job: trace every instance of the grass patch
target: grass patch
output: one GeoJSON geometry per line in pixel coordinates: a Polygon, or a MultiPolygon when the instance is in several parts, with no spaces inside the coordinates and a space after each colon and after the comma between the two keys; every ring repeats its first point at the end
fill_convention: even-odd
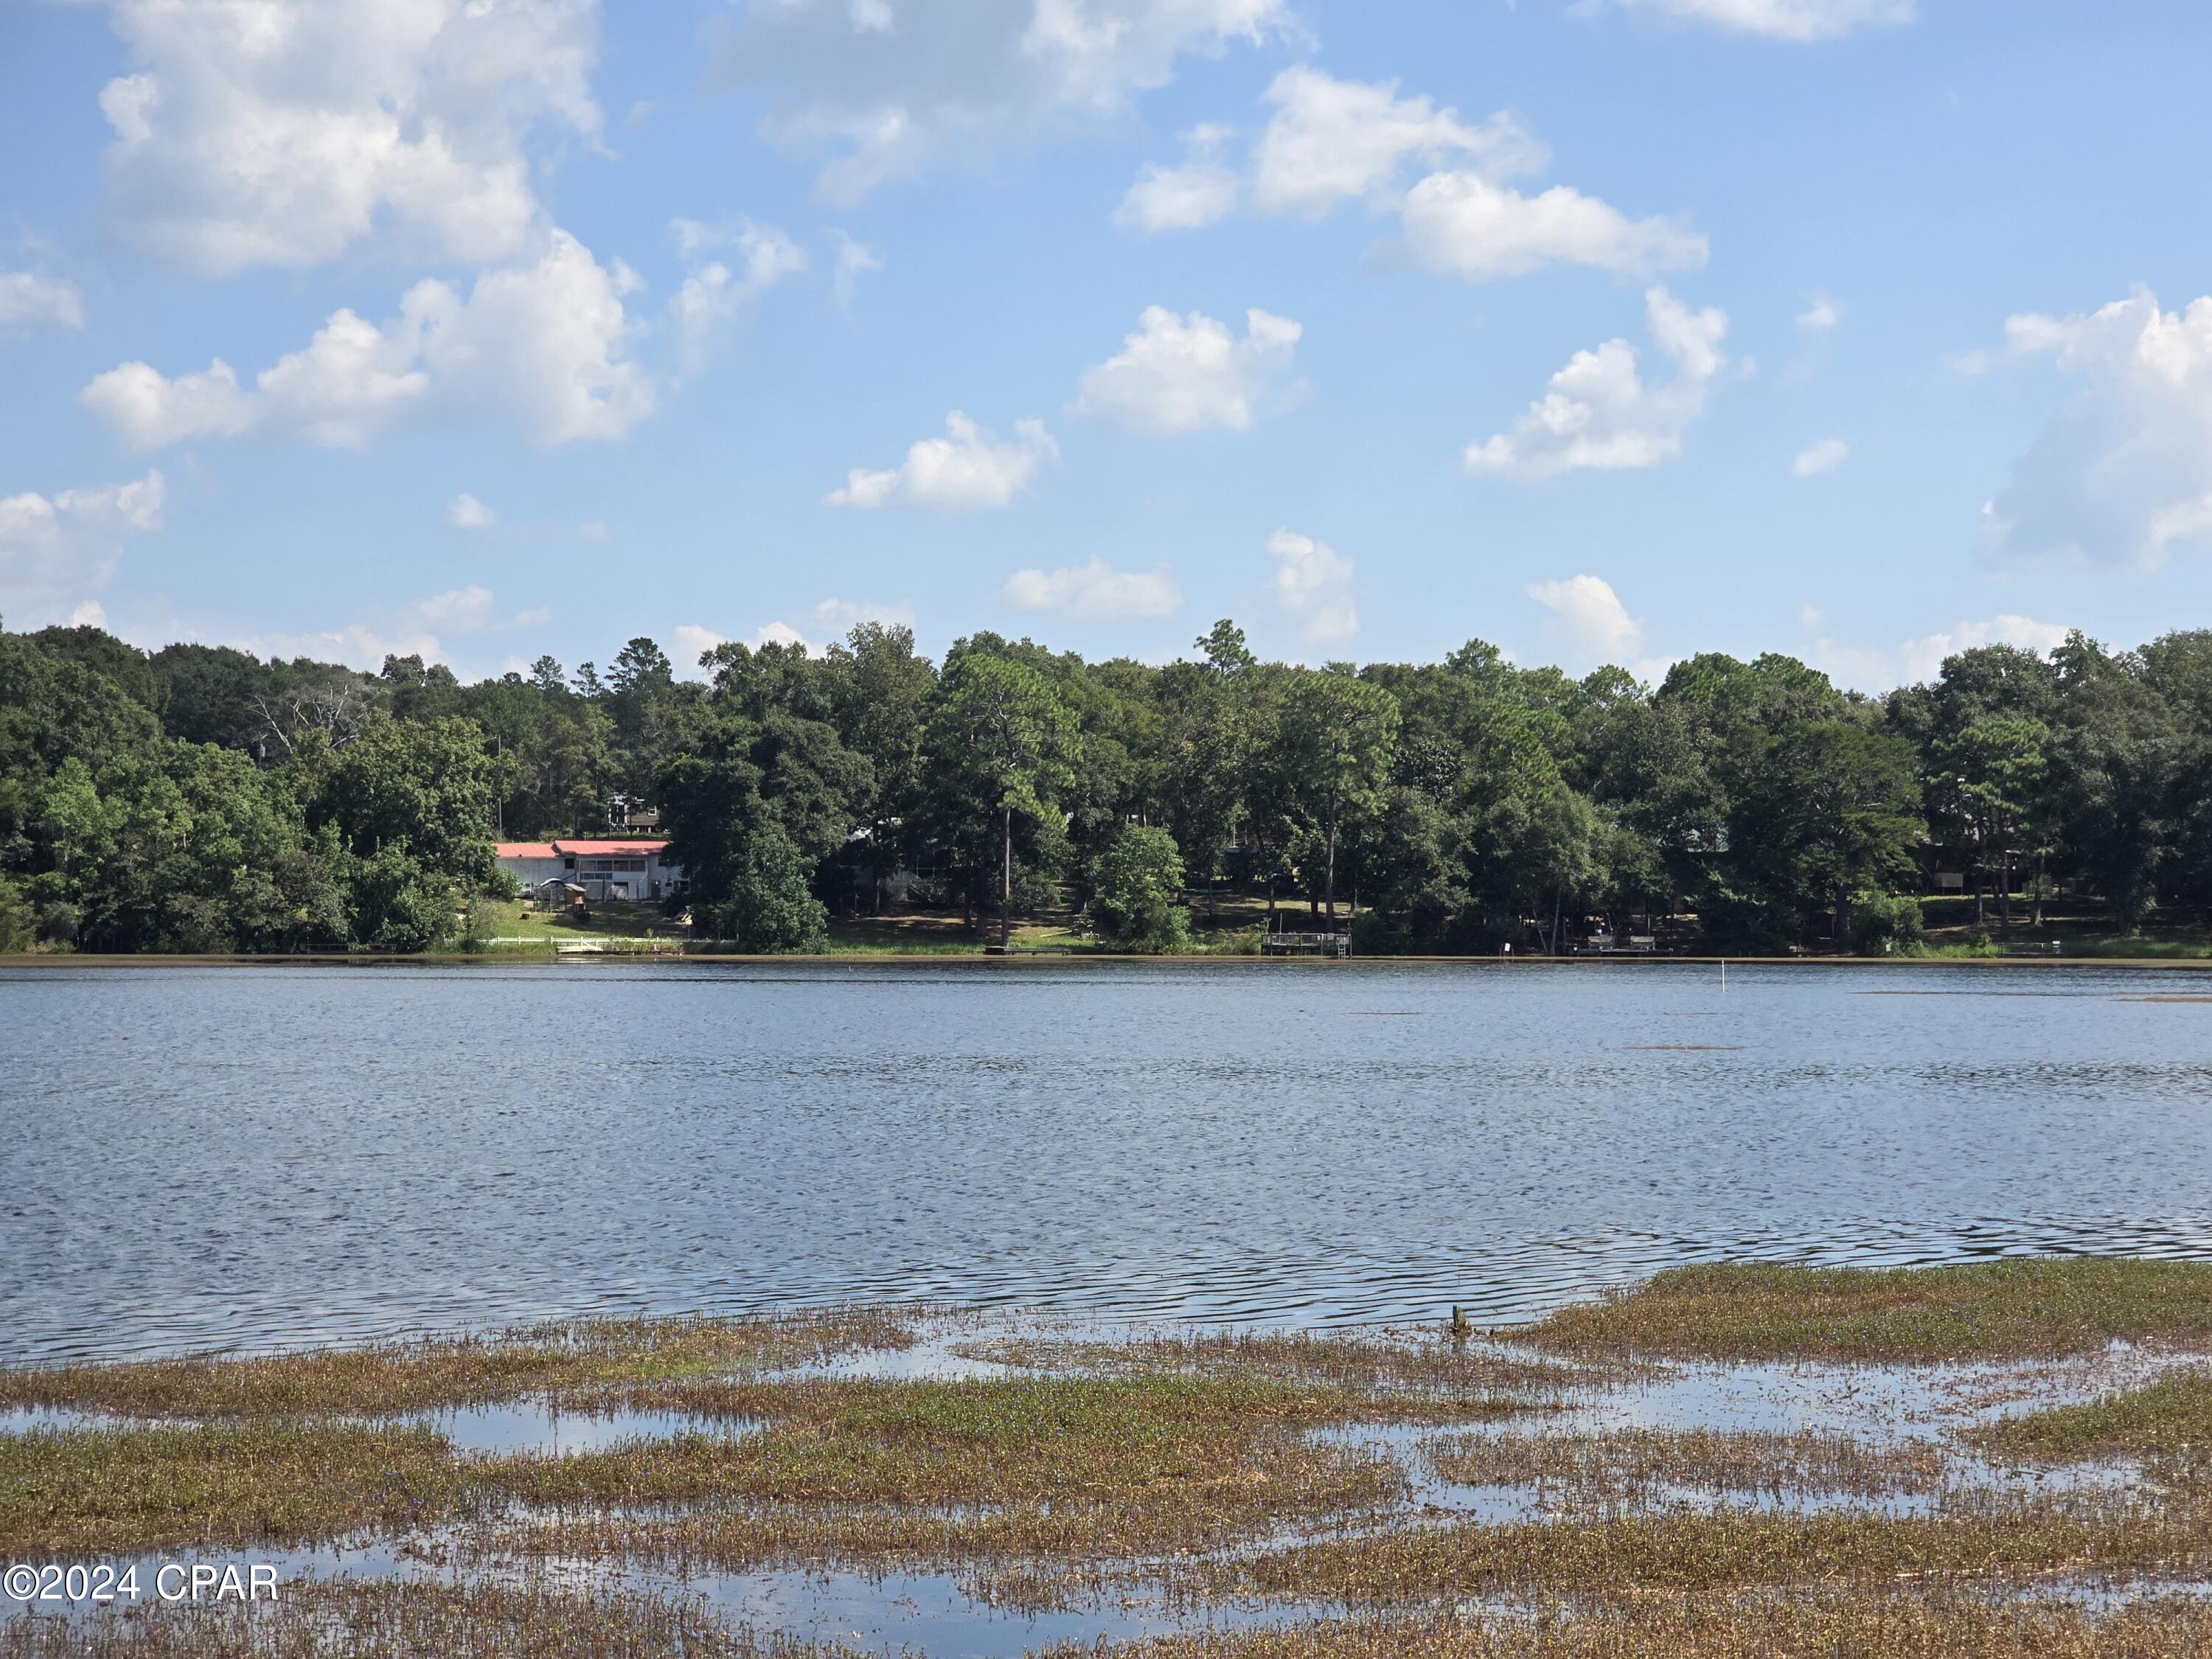
{"type": "MultiPolygon", "coordinates": [[[[2212,1650],[2212,1607],[2194,1598],[2166,1598],[2100,1613],[2049,1601],[1997,1608],[1964,1597],[1653,1598],[1588,1608],[1543,1607],[1524,1614],[1317,1622],[1284,1628],[1171,1636],[1107,1650],[1116,1659],[2160,1659],[2212,1650]]],[[[1095,1659],[1098,1649],[1070,1646],[1042,1659],[1095,1659]]]]}
{"type": "Polygon", "coordinates": [[[1655,1591],[1684,1593],[1846,1583],[1887,1585],[1913,1579],[2014,1579],[2059,1571],[2124,1577],[2197,1569],[2212,1539],[2212,1515],[2186,1505],[2145,1506],[2113,1499],[2071,1503],[1996,1498],[1957,1502],[1932,1516],[1888,1516],[1852,1510],[1805,1514],[1769,1510],[1612,1516],[1571,1523],[1465,1524],[1308,1544],[1239,1561],[1213,1561],[1166,1575],[1170,1584],[1201,1595],[1247,1595],[1375,1606],[1401,1605],[1471,1595],[1655,1591]]]}
{"type": "Polygon", "coordinates": [[[1736,1496],[1887,1498],[1940,1492],[1944,1488],[1945,1462],[1940,1449],[1926,1443],[1875,1448],[1842,1435],[1636,1429],[1595,1436],[1457,1435],[1439,1439],[1426,1449],[1430,1463],[1443,1478],[1468,1486],[1554,1486],[1579,1507],[1639,1502],[1666,1492],[1693,1492],[1736,1496]]]}
{"type": "Polygon", "coordinates": [[[1996,1455],[2055,1462],[2127,1455],[2184,1456],[2212,1453],[2212,1372],[2189,1370],[2171,1373],[2148,1384],[2082,1404],[2045,1409],[1997,1422],[1974,1431],[1972,1441],[1996,1455]]]}
{"type": "Polygon", "coordinates": [[[398,1582],[344,1579],[284,1584],[276,1601],[246,1610],[153,1603],[129,1613],[80,1622],[46,1618],[0,1620],[0,1659],[326,1659],[341,1654],[349,1659],[840,1659],[854,1650],[750,1634],[690,1599],[656,1593],[575,1591],[538,1583],[398,1582]]]}
{"type": "Polygon", "coordinates": [[[672,1382],[793,1364],[861,1350],[906,1347],[915,1340],[908,1325],[888,1310],[860,1310],[811,1316],[750,1319],[609,1320],[520,1328],[483,1336],[434,1337],[352,1350],[313,1352],[247,1359],[198,1357],[143,1363],[0,1370],[0,1406],[75,1408],[156,1419],[240,1419],[325,1413],[375,1416],[484,1404],[540,1394],[576,1397],[623,1386],[672,1382]]]}
{"type": "Polygon", "coordinates": [[[1562,1310],[1516,1334],[1541,1347],[1578,1355],[1755,1360],[1903,1363],[2063,1356],[2094,1352],[2115,1340],[2172,1346],[2212,1338],[2212,1264],[2084,1258],[2014,1260],[1913,1269],[1825,1268],[1758,1264],[1723,1264],[1673,1270],[1593,1304],[1562,1310]]]}
{"type": "Polygon", "coordinates": [[[1264,1380],[1294,1388],[1332,1389],[1347,1397],[1364,1420],[1449,1420],[1530,1409],[1575,1387],[1607,1379],[1604,1374],[1440,1339],[1399,1341],[1380,1337],[1291,1332],[1195,1332],[1122,1343],[1018,1339],[968,1345],[961,1351],[973,1357],[1037,1370],[1114,1376],[1174,1375],[1264,1380]]]}
{"type": "Polygon", "coordinates": [[[591,904],[580,921],[570,912],[545,912],[522,901],[479,900],[476,911],[477,930],[487,938],[569,940],[656,938],[682,939],[690,933],[656,902],[606,900],[591,904]]]}
{"type": "Polygon", "coordinates": [[[469,1487],[444,1437],[426,1428],[253,1424],[149,1427],[97,1431],[40,1431],[0,1437],[0,1557],[143,1549],[167,1545],[319,1541],[376,1528],[404,1527],[442,1518],[464,1504],[469,1487]]]}

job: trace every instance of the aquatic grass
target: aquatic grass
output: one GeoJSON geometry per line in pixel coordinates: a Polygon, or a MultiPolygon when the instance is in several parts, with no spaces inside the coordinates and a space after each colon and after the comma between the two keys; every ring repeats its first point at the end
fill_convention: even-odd
{"type": "Polygon", "coordinates": [[[2212,1371],[2193,1369],[2171,1372],[2138,1388],[2112,1393],[2093,1401],[2047,1408],[2002,1419],[1972,1431],[1967,1438],[1993,1455],[2054,1462],[2130,1455],[2203,1458],[2212,1452],[2212,1371]]]}
{"type": "Polygon", "coordinates": [[[1463,1434],[1438,1437],[1424,1449],[1431,1466],[1444,1479],[1466,1486],[1558,1486],[1579,1504],[1642,1501],[1667,1492],[1802,1498],[1881,1498],[1941,1493],[1947,1486],[1948,1462],[1940,1449],[1927,1443],[1873,1446],[1846,1435],[1638,1428],[1595,1435],[1463,1434]]]}
{"type": "MultiPolygon", "coordinates": [[[[1208,1629],[1104,1649],[1110,1659],[2162,1659],[2212,1651],[2212,1607],[2195,1597],[2169,1596],[2100,1610],[2047,1598],[1999,1607],[1968,1597],[1880,1595],[1802,1597],[1647,1597],[1631,1601],[1404,1619],[1346,1619],[1232,1632],[1208,1629]]],[[[1069,1645],[1037,1659],[1102,1659],[1098,1647],[1069,1645]]]]}
{"type": "Polygon", "coordinates": [[[2212,1339],[2212,1264],[2108,1258],[2019,1259],[1923,1268],[1869,1269],[1749,1263],[1714,1264],[1671,1270],[1592,1304],[1565,1309],[1515,1334],[1538,1347],[1578,1356],[1836,1362],[1912,1363],[2079,1355],[2101,1350],[2115,1340],[2173,1346],[2212,1339]]]}
{"type": "Polygon", "coordinates": [[[71,1408],[153,1419],[242,1419],[323,1413],[381,1416],[492,1403],[536,1395],[560,1394],[574,1403],[620,1385],[659,1384],[793,1365],[863,1350],[906,1348],[915,1340],[909,1322],[892,1310],[862,1309],[780,1317],[605,1320],[540,1324],[478,1335],[439,1335],[359,1348],[240,1358],[205,1356],[125,1364],[0,1369],[0,1406],[71,1408]]]}
{"type": "Polygon", "coordinates": [[[1570,1366],[1442,1337],[1404,1340],[1378,1335],[1231,1330],[1185,1332],[1121,1342],[1018,1337],[965,1345],[960,1352],[970,1357],[1037,1370],[1123,1376],[1170,1375],[1270,1380],[1294,1387],[1329,1389],[1346,1397],[1363,1419],[1435,1420],[1494,1416],[1551,1404],[1569,1390],[1619,1378],[1620,1370],[1570,1366]]]}
{"type": "Polygon", "coordinates": [[[344,1578],[283,1584],[276,1600],[250,1607],[153,1604],[76,1621],[50,1618],[0,1620],[0,1659],[853,1659],[854,1650],[749,1632],[690,1598],[660,1592],[573,1589],[544,1583],[394,1581],[344,1578]]]}
{"type": "Polygon", "coordinates": [[[145,1549],[181,1543],[233,1544],[322,1541],[362,1531],[416,1526],[455,1513],[471,1500],[472,1484],[444,1437],[426,1428],[253,1423],[32,1432],[0,1437],[0,1557],[145,1549]]]}
{"type": "Polygon", "coordinates": [[[1937,1514],[1899,1517],[1848,1510],[1813,1513],[1739,1509],[1655,1514],[1610,1514],[1589,1519],[1407,1528],[1297,1546],[1235,1561],[1213,1560],[1165,1574],[1170,1587],[1200,1598],[1251,1595],[1358,1605],[1400,1605],[1470,1595],[1647,1591],[1696,1592],[1838,1583],[1887,1584],[1913,1580],[2023,1578],[2061,1571],[2112,1577],[2199,1571],[2212,1548],[2212,1512],[2185,1503],[1954,1496],[1937,1514]]]}
{"type": "MultiPolygon", "coordinates": [[[[704,1419],[766,1424],[764,1431],[739,1438],[700,1436],[679,1442],[681,1458],[726,1494],[811,1502],[894,1503],[1005,1503],[1244,1479],[1262,1435],[1347,1420],[1361,1414],[1358,1403],[1340,1390],[1235,1377],[1145,1376],[1125,1377],[1019,1377],[957,1381],[888,1381],[833,1378],[631,1388],[623,1402],[639,1409],[683,1411],[704,1419]]],[[[654,1470],[670,1442],[543,1461],[502,1478],[532,1502],[657,1500],[694,1476],[654,1470]]]]}

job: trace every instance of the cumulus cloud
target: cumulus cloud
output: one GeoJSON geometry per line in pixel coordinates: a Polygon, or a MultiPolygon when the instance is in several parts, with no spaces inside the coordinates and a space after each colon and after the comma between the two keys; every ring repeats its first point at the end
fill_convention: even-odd
{"type": "Polygon", "coordinates": [[[110,0],[109,15],[131,61],[131,72],[108,82],[99,100],[114,134],[105,157],[109,209],[128,235],[157,257],[202,275],[222,276],[257,265],[308,267],[374,238],[400,252],[482,264],[520,252],[542,219],[526,145],[538,131],[595,142],[602,121],[588,87],[598,50],[596,0],[410,0],[406,4],[363,4],[356,0],[287,0],[287,3],[175,4],[173,0],[110,0]]]}
{"type": "Polygon", "coordinates": [[[464,492],[453,497],[447,509],[447,522],[453,527],[468,530],[490,529],[496,522],[496,514],[471,493],[464,492]]]}
{"type": "Polygon", "coordinates": [[[1180,165],[1146,164],[1115,214],[1115,222],[1122,228],[1152,234],[1170,230],[1199,228],[1224,218],[1235,209],[1242,187],[1237,173],[1218,158],[1227,131],[1221,127],[1206,125],[1185,135],[1186,158],[1180,165]]]}
{"type": "Polygon", "coordinates": [[[31,491],[0,498],[0,612],[16,623],[58,617],[88,590],[100,587],[111,578],[125,541],[162,527],[166,501],[165,482],[159,471],[149,471],[143,478],[118,484],[62,490],[51,497],[31,491]]]}
{"type": "Polygon", "coordinates": [[[1181,606],[1182,592],[1164,567],[1149,572],[1121,572],[1096,556],[1085,565],[1053,569],[1027,568],[1016,571],[1005,586],[1001,597],[1016,609],[1026,611],[1046,611],[1078,618],[1101,619],[1167,617],[1181,606]]]}
{"type": "Polygon", "coordinates": [[[853,468],[845,484],[825,497],[828,505],[872,510],[896,506],[960,511],[1005,507],[1030,486],[1044,464],[1058,459],[1058,447],[1040,420],[1018,422],[1015,440],[1002,443],[957,410],[946,417],[946,436],[916,441],[899,467],[881,471],[853,468]]]}
{"type": "Polygon", "coordinates": [[[1814,441],[1798,453],[1791,465],[1792,477],[1802,480],[1831,474],[1839,469],[1849,458],[1851,452],[1850,444],[1844,440],[1830,438],[1814,441]]]}
{"type": "Polygon", "coordinates": [[[823,631],[840,635],[848,633],[854,627],[869,622],[912,628],[915,620],[911,606],[904,601],[892,605],[868,601],[854,601],[832,597],[814,606],[808,615],[815,626],[823,631]]]}
{"type": "Polygon", "coordinates": [[[1360,629],[1353,594],[1354,563],[1325,544],[1285,528],[1272,534],[1266,549],[1275,562],[1267,586],[1279,606],[1298,623],[1303,638],[1310,642],[1323,645],[1350,640],[1360,629]]]}
{"type": "Polygon", "coordinates": [[[1178,167],[1147,167],[1116,214],[1125,228],[1149,230],[1195,228],[1226,216],[1243,194],[1257,213],[1317,220],[1348,201],[1399,215],[1400,233],[1375,249],[1379,258],[1483,281],[1527,274],[1553,264],[1577,264],[1634,277],[1704,264],[1707,240],[1674,218],[1631,218],[1607,203],[1563,185],[1528,196],[1508,181],[1545,169],[1549,152],[1507,113],[1473,125],[1424,96],[1400,96],[1398,83],[1346,82],[1304,65],[1279,74],[1265,94],[1273,113],[1250,152],[1249,184],[1218,160],[1218,131],[1208,129],[1208,148],[1178,167]],[[1429,169],[1407,188],[1403,177],[1415,162],[1429,169]]]}
{"type": "Polygon", "coordinates": [[[1299,323],[1254,308],[1246,313],[1246,334],[1239,340],[1224,323],[1195,311],[1184,316],[1155,305],[1142,313],[1138,329],[1125,337],[1123,351],[1085,372],[1073,412],[1138,434],[1169,435],[1212,430],[1246,431],[1262,416],[1286,410],[1303,398],[1306,387],[1295,376],[1295,349],[1304,330],[1299,323]]]}
{"type": "Polygon", "coordinates": [[[1670,218],[1632,219],[1603,201],[1560,185],[1530,198],[1468,169],[1432,173],[1413,186],[1401,208],[1402,234],[1397,251],[1419,267],[1480,281],[1525,275],[1553,264],[1582,265],[1629,277],[1702,266],[1709,254],[1706,238],[1670,218]]]}
{"type": "Polygon", "coordinates": [[[1275,111],[1254,149],[1252,194],[1255,208],[1263,212],[1318,218],[1348,200],[1389,197],[1407,161],[1455,162],[1493,180],[1542,169],[1548,154],[1509,116],[1500,113],[1478,127],[1464,124],[1450,108],[1437,109],[1427,97],[1399,98],[1396,82],[1367,83],[1340,80],[1304,65],[1279,74],[1264,95],[1275,111]]]}
{"type": "Polygon", "coordinates": [[[2014,465],[2010,483],[1984,511],[1987,550],[2000,559],[2054,556],[2105,565],[2156,566],[2177,551],[2212,547],[2212,296],[2198,298],[2182,312],[2165,313],[2152,293],[2142,290],[2087,316],[2016,315],[2008,320],[2003,349],[1963,361],[1962,368],[1974,373],[2032,358],[2046,358],[2083,388],[2052,420],[2014,465]]]}
{"type": "Polygon", "coordinates": [[[80,331],[84,325],[85,315],[82,295],[73,283],[34,270],[0,271],[0,331],[47,326],[80,331]]]}
{"type": "Polygon", "coordinates": [[[1583,662],[1625,661],[1641,649],[1644,636],[1644,623],[1630,617],[1613,587],[1604,580],[1590,574],[1579,574],[1569,579],[1531,584],[1525,593],[1551,613],[1555,630],[1583,662]]]}
{"type": "Polygon", "coordinates": [[[755,0],[723,40],[717,73],[724,85],[765,91],[771,103],[765,130],[780,143],[826,156],[818,186],[829,200],[851,203],[882,183],[942,161],[973,161],[1053,125],[1099,119],[1125,111],[1135,94],[1166,84],[1182,57],[1260,40],[1285,20],[1288,0],[948,0],[922,7],[888,0],[755,0]]]}
{"type": "MultiPolygon", "coordinates": [[[[1871,692],[1885,691],[1900,684],[1921,683],[1936,678],[1948,657],[1990,644],[2007,644],[2045,655],[2066,641],[2069,628],[2011,613],[1983,621],[1961,623],[1950,630],[1908,640],[1890,649],[1855,646],[1821,637],[1810,653],[1814,663],[1845,687],[1871,692]]],[[[1809,612],[1808,621],[1817,623],[1819,612],[1809,612]]]]}
{"type": "Polygon", "coordinates": [[[1838,302],[1826,294],[1815,294],[1804,310],[1796,317],[1796,325],[1802,331],[1813,335],[1825,334],[1835,329],[1842,320],[1842,310],[1838,302]]]}
{"type": "Polygon", "coordinates": [[[1469,445],[1463,463],[1469,472],[1525,483],[1549,479],[1576,470],[1615,471],[1648,468],[1680,455],[1686,430],[1704,411],[1712,388],[1730,362],[1722,349],[1729,319],[1717,307],[1693,313],[1662,287],[1646,295],[1647,326],[1656,348],[1675,367],[1673,380],[1655,386],[1644,381],[1635,346],[1619,337],[1576,356],[1551,379],[1547,390],[1506,432],[1469,445]]]}
{"type": "Polygon", "coordinates": [[[411,617],[425,627],[463,633],[480,632],[492,623],[496,602],[495,593],[481,586],[475,584],[416,601],[410,608],[411,617]]]}
{"type": "Polygon", "coordinates": [[[1626,8],[1785,41],[1812,42],[1838,38],[1862,28],[1899,25],[1911,21],[1915,15],[1915,0],[1618,0],[1626,8]]]}
{"type": "Polygon", "coordinates": [[[728,231],[714,231],[691,220],[678,219],[672,223],[682,251],[691,254],[725,246],[732,249],[740,268],[735,272],[720,258],[700,263],[690,270],[668,309],[680,373],[687,378],[702,371],[738,316],[763,295],[787,277],[805,272],[809,265],[803,250],[781,231],[744,222],[728,231]]]}
{"type": "Polygon", "coordinates": [[[137,361],[96,376],[78,400],[128,446],[149,451],[198,436],[257,435],[357,449],[393,427],[478,418],[506,421],[538,444],[621,438],[653,408],[653,380],[629,354],[635,329],[623,302],[637,281],[620,263],[610,272],[574,237],[554,230],[536,262],[483,273],[466,298],[443,281],[422,281],[402,297],[399,316],[380,326],[346,309],[335,313],[307,346],[261,373],[249,391],[219,358],[206,369],[171,378],[137,361]]]}

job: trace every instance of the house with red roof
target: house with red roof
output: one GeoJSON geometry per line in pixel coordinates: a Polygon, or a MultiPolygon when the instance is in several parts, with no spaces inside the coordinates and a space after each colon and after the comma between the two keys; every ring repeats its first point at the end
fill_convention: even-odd
{"type": "Polygon", "coordinates": [[[655,900],[669,896],[679,890],[684,882],[682,870],[665,859],[668,843],[661,840],[564,838],[545,842],[499,842],[494,846],[499,866],[514,875],[526,891],[533,891],[550,880],[582,886],[588,899],[655,900]]]}

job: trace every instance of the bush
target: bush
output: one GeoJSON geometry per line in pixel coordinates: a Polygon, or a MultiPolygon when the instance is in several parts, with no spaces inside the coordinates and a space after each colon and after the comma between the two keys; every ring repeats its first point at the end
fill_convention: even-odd
{"type": "Polygon", "coordinates": [[[1796,919],[1784,908],[1762,897],[1722,893],[1701,905],[1699,914],[1705,936],[1704,947],[1711,954],[1754,956],[1787,956],[1796,936],[1796,919]]]}
{"type": "Polygon", "coordinates": [[[827,910],[809,888],[809,863],[799,848],[781,834],[765,830],[749,838],[728,899],[708,913],[717,935],[734,941],[743,951],[760,954],[823,954],[828,951],[827,910]]]}
{"type": "Polygon", "coordinates": [[[1925,928],[1919,902],[1911,896],[1868,893],[1853,899],[1851,912],[1851,944],[1856,954],[1864,957],[1919,954],[1923,951],[1925,928]]]}
{"type": "Polygon", "coordinates": [[[15,884],[0,877],[0,954],[17,954],[28,952],[38,937],[36,916],[32,906],[15,884]]]}
{"type": "Polygon", "coordinates": [[[1403,956],[1420,953],[1413,928],[1407,921],[1370,909],[1356,919],[1350,928],[1352,951],[1359,956],[1403,956]]]}
{"type": "Polygon", "coordinates": [[[1152,953],[1179,951],[1189,947],[1188,915],[1180,902],[1184,866],[1177,845],[1167,830],[1127,825],[1093,861],[1091,916],[1100,939],[1118,949],[1152,953]]]}

